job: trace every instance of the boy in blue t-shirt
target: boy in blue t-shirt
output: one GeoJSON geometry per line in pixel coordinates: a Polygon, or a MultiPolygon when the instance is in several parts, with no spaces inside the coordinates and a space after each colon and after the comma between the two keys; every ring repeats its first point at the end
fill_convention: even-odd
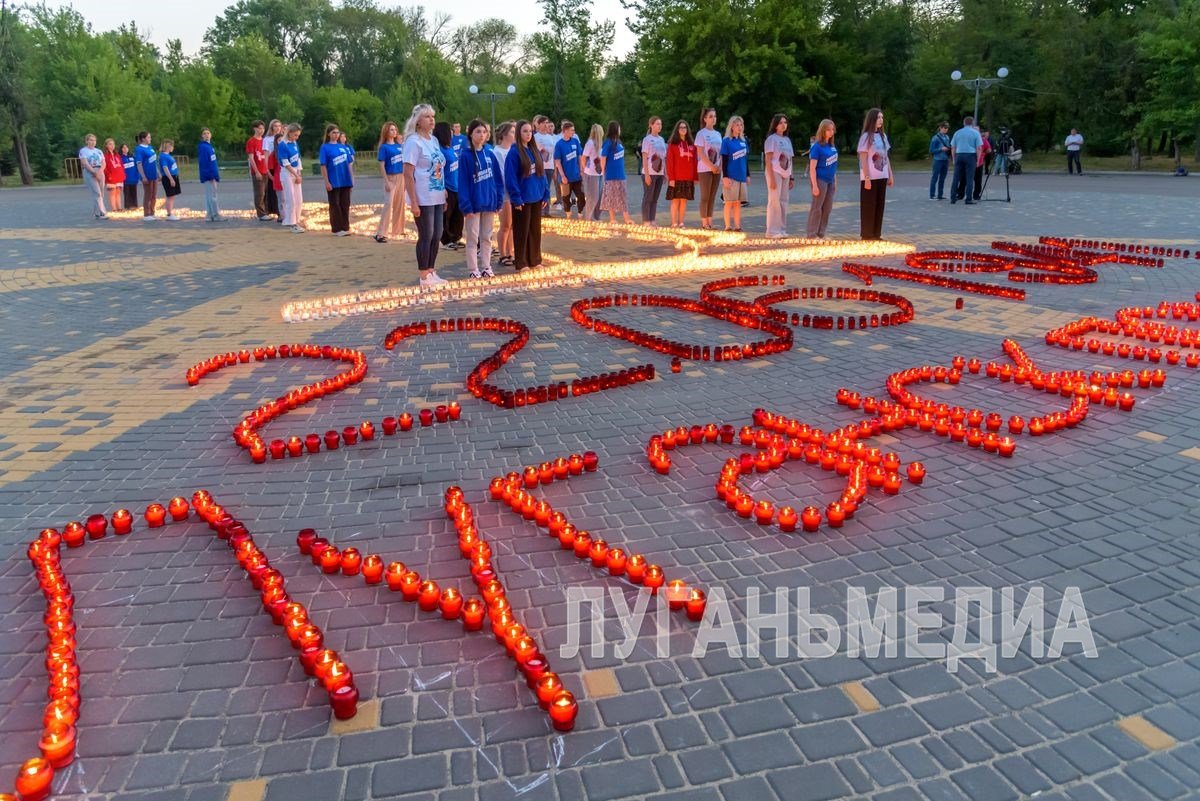
{"type": "Polygon", "coordinates": [[[167,215],[166,220],[176,221],[180,219],[174,212],[175,197],[182,193],[178,173],[178,167],[176,161],[172,155],[174,142],[169,139],[164,139],[161,145],[159,159],[159,169],[166,199],[165,204],[167,215]]]}
{"type": "Polygon", "coordinates": [[[149,132],[143,131],[138,134],[137,139],[138,144],[135,150],[135,160],[138,174],[143,186],[143,193],[144,221],[151,221],[155,220],[158,180],[158,157],[151,144],[151,136],[149,132]]]}
{"type": "Polygon", "coordinates": [[[211,143],[212,135],[209,128],[205,127],[201,129],[201,140],[197,148],[197,157],[199,172],[199,178],[205,190],[206,216],[207,221],[219,221],[223,219],[220,213],[218,198],[218,188],[220,180],[220,173],[216,153],[211,143]]]}
{"type": "Polygon", "coordinates": [[[555,173],[560,189],[565,214],[568,220],[572,218],[572,197],[582,220],[585,201],[580,164],[583,147],[575,133],[575,126],[571,120],[563,120],[561,124],[561,139],[555,144],[554,155],[555,173]]]}

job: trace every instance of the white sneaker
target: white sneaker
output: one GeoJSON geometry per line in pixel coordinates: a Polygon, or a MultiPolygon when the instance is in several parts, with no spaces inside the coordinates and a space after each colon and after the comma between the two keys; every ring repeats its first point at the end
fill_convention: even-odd
{"type": "Polygon", "coordinates": [[[166,219],[170,221],[179,221],[180,217],[176,214],[172,213],[167,215],[166,219]]]}
{"type": "Polygon", "coordinates": [[[143,219],[144,222],[151,222],[156,220],[157,218],[154,216],[144,216],[143,219]]]}
{"type": "Polygon", "coordinates": [[[349,236],[351,232],[343,230],[334,233],[335,236],[342,237],[349,236]]]}
{"type": "Polygon", "coordinates": [[[435,288],[450,283],[445,279],[443,279],[434,272],[430,272],[428,275],[424,276],[420,279],[420,286],[423,288],[435,288]]]}
{"type": "Polygon", "coordinates": [[[487,278],[493,278],[495,277],[494,273],[490,264],[483,268],[482,273],[482,277],[487,278]]]}
{"type": "Polygon", "coordinates": [[[306,229],[298,225],[294,225],[289,228],[294,233],[305,233],[306,229]]]}
{"type": "Polygon", "coordinates": [[[258,218],[259,221],[269,221],[273,218],[269,215],[260,215],[258,218]]]}
{"type": "Polygon", "coordinates": [[[478,268],[474,268],[469,274],[469,277],[473,279],[479,279],[484,277],[478,268]]]}

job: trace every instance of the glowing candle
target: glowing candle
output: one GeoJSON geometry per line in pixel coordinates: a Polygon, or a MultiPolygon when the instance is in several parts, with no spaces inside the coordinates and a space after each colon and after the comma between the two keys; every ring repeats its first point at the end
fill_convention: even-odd
{"type": "Polygon", "coordinates": [[[447,407],[450,421],[456,421],[460,419],[461,415],[461,407],[459,403],[455,401],[451,401],[447,407]]]}
{"type": "Polygon", "coordinates": [[[485,608],[483,602],[477,598],[470,598],[462,603],[461,616],[463,621],[464,629],[468,631],[477,631],[481,629],[485,608]]]}
{"type": "Polygon", "coordinates": [[[410,431],[413,425],[413,418],[411,414],[407,412],[403,412],[398,419],[400,430],[403,431],[410,431]]]}
{"type": "Polygon", "coordinates": [[[54,768],[64,768],[74,760],[76,738],[76,731],[74,726],[56,722],[45,727],[39,745],[43,758],[54,768]]]}
{"type": "Polygon", "coordinates": [[[578,454],[572,454],[568,459],[568,467],[571,475],[580,475],[584,469],[584,461],[582,456],[578,454]]]}
{"type": "Polygon", "coordinates": [[[427,611],[432,611],[437,608],[441,597],[441,591],[436,582],[428,580],[420,584],[418,592],[418,600],[420,609],[427,611]]]}
{"type": "Polygon", "coordinates": [[[678,610],[683,608],[689,596],[689,589],[684,581],[680,579],[674,579],[666,583],[665,597],[667,598],[669,608],[672,610],[678,610]]]}
{"type": "Polygon", "coordinates": [[[645,577],[648,565],[645,557],[639,554],[636,554],[627,558],[625,566],[626,573],[631,581],[636,584],[641,584],[645,577]]]}
{"type": "Polygon", "coordinates": [[[658,589],[663,586],[665,579],[664,574],[661,567],[652,564],[647,566],[643,580],[643,585],[651,589],[653,594],[657,594],[658,589]]]}
{"type": "Polygon", "coordinates": [[[344,575],[351,576],[357,575],[361,571],[362,558],[360,552],[352,546],[342,551],[340,563],[341,570],[344,575]]]}
{"type": "Polygon", "coordinates": [[[625,552],[619,548],[610,548],[606,557],[606,565],[611,575],[615,576],[619,576],[625,573],[627,565],[627,557],[625,552]]]}
{"type": "Polygon", "coordinates": [[[330,693],[330,703],[336,718],[343,720],[353,718],[357,711],[357,703],[359,699],[359,694],[356,688],[351,684],[345,684],[338,687],[330,693]]]}
{"type": "MultiPolygon", "coordinates": [[[[318,561],[323,572],[329,574],[337,573],[341,566],[341,554],[337,548],[332,546],[327,546],[321,553],[318,561]]],[[[313,554],[317,553],[314,549],[313,554]]]]}
{"type": "Polygon", "coordinates": [[[785,532],[790,532],[794,531],[798,520],[797,512],[790,506],[785,506],[778,510],[778,520],[781,530],[785,532]]]}
{"type": "Polygon", "coordinates": [[[774,518],[774,507],[769,501],[761,500],[754,505],[754,515],[759,525],[770,525],[774,518]]]}
{"type": "Polygon", "coordinates": [[[914,484],[919,485],[923,482],[926,472],[924,464],[919,462],[913,462],[908,465],[907,472],[908,480],[914,484]]]}
{"type": "Polygon", "coordinates": [[[112,523],[115,535],[125,535],[130,533],[132,529],[133,519],[131,512],[127,509],[119,509],[113,514],[112,523]]]}
{"type": "Polygon", "coordinates": [[[539,705],[544,709],[548,709],[555,696],[563,689],[562,683],[558,676],[553,672],[547,671],[540,676],[535,682],[534,688],[538,698],[539,705]]]}
{"type": "MultiPolygon", "coordinates": [[[[401,577],[400,588],[404,600],[409,601],[417,601],[421,593],[421,580],[419,574],[413,571],[408,571],[401,577]]],[[[434,602],[436,605],[436,597],[434,602]]]]}
{"type": "Polygon", "coordinates": [[[816,532],[819,526],[822,518],[820,510],[814,506],[807,506],[802,510],[801,517],[802,524],[805,532],[816,532]]]}
{"type": "Polygon", "coordinates": [[[698,621],[703,618],[706,605],[706,596],[704,592],[697,588],[692,588],[689,593],[685,605],[686,613],[689,620],[698,621]]]}
{"type": "Polygon", "coordinates": [[[361,569],[364,579],[367,584],[377,584],[381,582],[383,577],[384,567],[382,558],[374,554],[370,554],[363,560],[361,569]]]}
{"type": "Polygon", "coordinates": [[[559,731],[570,731],[573,727],[578,710],[578,705],[572,693],[566,690],[560,690],[550,703],[549,712],[555,729],[559,731]]]}
{"type": "Polygon", "coordinates": [[[332,694],[340,687],[351,686],[353,677],[349,668],[345,663],[339,660],[335,659],[328,667],[322,681],[327,691],[332,694]]]}
{"type": "Polygon", "coordinates": [[[1011,457],[1016,449],[1016,445],[1014,441],[1011,437],[1005,437],[998,442],[998,452],[1003,457],[1011,457]]]}
{"type": "Polygon", "coordinates": [[[826,510],[826,518],[830,526],[836,528],[840,528],[843,524],[846,516],[844,508],[840,502],[836,502],[829,504],[826,510]]]}
{"type": "Polygon", "coordinates": [[[160,504],[154,503],[149,505],[145,511],[144,516],[150,528],[156,528],[164,525],[167,510],[160,504]]]}
{"type": "Polygon", "coordinates": [[[54,771],[53,766],[45,758],[35,757],[25,761],[20,767],[15,782],[15,787],[19,801],[41,801],[49,796],[51,789],[51,783],[54,771]]]}
{"type": "Polygon", "coordinates": [[[464,603],[461,593],[457,590],[453,588],[447,588],[442,590],[438,604],[444,619],[451,620],[458,619],[463,609],[464,603]]]}

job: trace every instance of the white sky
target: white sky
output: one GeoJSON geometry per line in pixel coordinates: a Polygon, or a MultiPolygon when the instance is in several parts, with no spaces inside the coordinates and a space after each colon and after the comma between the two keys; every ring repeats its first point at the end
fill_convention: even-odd
{"type": "MultiPolygon", "coordinates": [[[[194,55],[202,46],[204,34],[219,14],[233,3],[220,0],[197,0],[151,3],[122,0],[46,0],[46,5],[53,8],[72,6],[98,31],[110,30],[132,20],[161,49],[170,38],[180,38],[185,53],[194,55]]],[[[509,0],[496,6],[479,2],[482,9],[478,16],[468,19],[460,10],[465,4],[461,2],[433,2],[429,0],[383,0],[383,6],[423,6],[430,16],[439,10],[451,13],[453,26],[492,16],[501,16],[515,25],[522,34],[533,33],[537,26],[540,8],[535,0],[509,0]]],[[[599,21],[610,20],[616,23],[616,30],[613,56],[622,56],[633,49],[635,39],[624,23],[627,13],[618,0],[593,0],[594,15],[599,21]]]]}

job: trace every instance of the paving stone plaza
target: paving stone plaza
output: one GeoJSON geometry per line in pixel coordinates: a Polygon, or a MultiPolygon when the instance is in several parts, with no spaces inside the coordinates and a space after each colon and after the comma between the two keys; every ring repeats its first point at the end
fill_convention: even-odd
{"type": "MultiPolygon", "coordinates": [[[[794,329],[791,349],[749,360],[682,360],[572,322],[573,301],[612,293],[698,297],[702,283],[734,275],[784,275],[782,287],[865,288],[836,258],[773,266],[624,278],[285,323],[285,302],[416,283],[412,243],[287,233],[266,222],[91,220],[83,187],[0,190],[0,699],[0,794],[40,745],[47,713],[47,603],[26,550],[42,530],[129,508],[134,530],[59,549],[74,598],[79,683],[75,759],[53,775],[53,799],[214,801],[686,799],[690,801],[1200,799],[1200,369],[1047,344],[1046,333],[1085,316],[1111,321],[1120,309],[1198,302],[1200,182],[1161,176],[1027,175],[1012,179],[1013,201],[953,207],[927,199],[927,176],[902,173],[888,198],[883,237],[920,250],[990,250],[998,239],[1032,245],[1043,235],[1189,250],[1154,267],[1100,262],[1094,284],[1015,283],[991,272],[953,277],[1027,290],[1024,302],[877,277],[872,288],[911,300],[916,317],[902,326],[794,329]],[[839,389],[889,401],[888,376],[912,367],[951,366],[955,356],[1008,365],[1007,338],[1044,372],[1164,370],[1166,381],[1129,387],[1133,409],[1094,400],[1080,424],[1039,437],[1019,434],[1012,459],[912,426],[861,440],[928,472],[894,493],[872,486],[845,525],[787,533],[730,509],[713,491],[727,460],[762,451],[738,440],[673,448],[665,475],[646,460],[651,437],[684,426],[754,426],[756,408],[829,432],[873,417],[836,401],[839,389]],[[476,633],[357,575],[324,572],[296,548],[301,529],[476,597],[481,594],[444,505],[448,487],[460,486],[512,610],[579,706],[571,731],[558,730],[491,626],[476,633]],[[363,352],[364,380],[293,409],[258,428],[266,443],[458,403],[461,419],[257,464],[231,434],[250,411],[347,368],[321,359],[250,359],[188,383],[187,370],[212,355],[307,342],[363,352]],[[203,489],[245,528],[354,677],[358,714],[341,721],[230,549],[197,514],[151,529],[142,512],[203,489]],[[708,594],[707,617],[698,622],[645,591],[576,555],[490,494],[492,478],[591,450],[599,468],[531,489],[576,526],[708,594]],[[512,319],[529,327],[529,342],[486,380],[503,390],[553,385],[652,363],[654,380],[507,410],[472,396],[465,377],[512,335],[491,330],[408,337],[388,350],[383,340],[397,326],[450,318],[512,319]],[[899,627],[873,649],[851,598],[864,593],[871,609],[895,588],[899,627]],[[811,620],[836,621],[837,652],[820,656],[799,647],[802,594],[811,620]],[[1046,613],[1004,650],[1001,624],[1034,596],[1046,613]],[[628,645],[618,608],[650,602],[628,645]],[[1056,622],[1070,606],[1074,636],[1052,655],[1056,622]],[[994,660],[970,648],[956,661],[941,656],[961,642],[996,644],[994,660]],[[748,641],[751,621],[764,622],[755,656],[748,641]],[[589,592],[604,608],[568,603],[589,592]],[[728,623],[702,656],[694,649],[728,623]]],[[[1071,400],[963,369],[961,383],[919,382],[908,389],[939,404],[998,413],[1027,420],[1066,408],[1071,400]]],[[[688,344],[740,345],[768,334],[685,310],[642,304],[590,311],[595,318],[688,344]]],[[[847,486],[847,476],[800,459],[740,476],[740,490],[775,506],[827,508],[847,486]]],[[[547,263],[638,262],[688,252],[634,235],[593,238],[547,234],[547,263]]],[[[859,300],[799,299],[775,306],[790,315],[872,315],[895,309],[859,300]]],[[[829,236],[857,241],[858,191],[843,175],[829,236]]],[[[744,216],[753,254],[766,252],[761,184],[744,216]]],[[[225,208],[249,208],[248,182],[222,183],[225,208]]],[[[462,253],[440,252],[442,277],[465,278],[462,253]]],[[[1169,346],[1099,331],[1083,337],[1169,351],[1169,346]]],[[[808,201],[796,188],[788,229],[802,232],[808,201]]],[[[377,179],[356,188],[355,203],[381,201],[377,179]]],[[[180,206],[203,209],[200,185],[185,184],[180,206]]],[[[724,296],[748,301],[778,286],[725,289],[724,296]]],[[[901,254],[850,260],[903,269],[901,254]]],[[[1159,322],[1197,330],[1186,314],[1159,322]]]]}

